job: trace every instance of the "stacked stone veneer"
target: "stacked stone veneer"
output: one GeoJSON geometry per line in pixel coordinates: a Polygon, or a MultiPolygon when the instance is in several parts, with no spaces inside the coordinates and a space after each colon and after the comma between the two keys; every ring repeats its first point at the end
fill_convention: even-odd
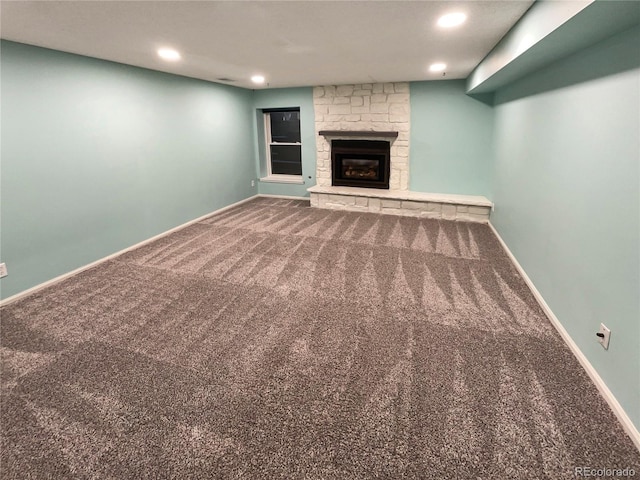
{"type": "Polygon", "coordinates": [[[488,222],[493,204],[483,196],[450,195],[444,194],[430,194],[406,191],[407,192],[346,187],[327,187],[315,186],[308,189],[311,195],[311,206],[326,209],[377,213],[424,218],[478,222],[488,222]]]}
{"type": "MultiPolygon", "coordinates": [[[[409,182],[409,143],[410,121],[410,92],[408,83],[385,83],[383,84],[364,84],[314,87],[314,104],[316,133],[322,130],[343,131],[398,131],[398,137],[391,140],[390,153],[390,190],[408,190],[409,182]]],[[[319,136],[317,140],[317,160],[316,183],[320,186],[331,186],[331,140],[343,138],[358,139],[358,136],[338,136],[332,137],[319,136]]],[[[362,137],[367,140],[388,140],[390,138],[362,137]]]]}
{"type": "Polygon", "coordinates": [[[433,202],[393,199],[373,198],[327,194],[318,194],[311,197],[311,206],[327,209],[377,213],[393,215],[450,220],[485,223],[489,221],[490,207],[486,206],[474,206],[433,202]]]}

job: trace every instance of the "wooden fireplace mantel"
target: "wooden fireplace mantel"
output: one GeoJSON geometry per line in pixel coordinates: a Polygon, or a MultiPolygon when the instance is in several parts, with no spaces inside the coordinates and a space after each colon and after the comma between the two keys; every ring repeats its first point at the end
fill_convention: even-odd
{"type": "Polygon", "coordinates": [[[398,131],[362,131],[340,130],[321,130],[318,134],[322,136],[341,137],[365,137],[388,138],[398,138],[398,131]]]}

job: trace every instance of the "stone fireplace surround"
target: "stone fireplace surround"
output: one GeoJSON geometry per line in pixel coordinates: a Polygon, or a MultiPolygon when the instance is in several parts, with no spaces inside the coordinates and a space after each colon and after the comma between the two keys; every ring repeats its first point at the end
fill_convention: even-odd
{"type": "Polygon", "coordinates": [[[486,197],[477,196],[432,194],[409,191],[410,103],[410,88],[408,82],[326,86],[314,87],[315,130],[317,135],[316,186],[309,188],[312,207],[357,211],[365,211],[398,215],[469,221],[487,222],[493,205],[486,197]],[[389,190],[381,189],[332,186],[331,141],[336,139],[355,140],[382,140],[390,142],[390,165],[389,190]],[[397,133],[397,137],[388,135],[390,132],[397,133]]]}
{"type": "Polygon", "coordinates": [[[391,142],[391,152],[390,189],[407,191],[409,183],[409,170],[410,100],[408,83],[389,83],[385,84],[365,84],[315,87],[313,91],[316,133],[323,131],[361,131],[369,133],[369,135],[359,137],[353,133],[347,136],[336,135],[322,135],[317,138],[317,164],[316,181],[318,186],[331,186],[331,140],[338,139],[386,140],[391,142]],[[371,136],[370,132],[377,132],[393,131],[398,132],[398,136],[394,138],[371,136]]]}

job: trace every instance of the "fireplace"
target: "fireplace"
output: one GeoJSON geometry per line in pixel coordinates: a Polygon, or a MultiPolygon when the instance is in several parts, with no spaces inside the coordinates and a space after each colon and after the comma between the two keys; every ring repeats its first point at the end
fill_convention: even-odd
{"type": "Polygon", "coordinates": [[[390,145],[389,141],[365,140],[333,140],[331,144],[332,186],[347,186],[389,189],[390,159],[390,145]]]}

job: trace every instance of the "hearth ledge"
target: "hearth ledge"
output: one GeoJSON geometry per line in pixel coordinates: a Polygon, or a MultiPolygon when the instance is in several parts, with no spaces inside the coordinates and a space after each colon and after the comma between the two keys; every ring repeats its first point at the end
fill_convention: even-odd
{"type": "Polygon", "coordinates": [[[329,209],[378,213],[405,216],[486,223],[489,219],[493,203],[483,196],[460,195],[416,192],[403,190],[394,190],[348,187],[320,186],[316,185],[307,189],[310,194],[312,207],[329,209]]]}

